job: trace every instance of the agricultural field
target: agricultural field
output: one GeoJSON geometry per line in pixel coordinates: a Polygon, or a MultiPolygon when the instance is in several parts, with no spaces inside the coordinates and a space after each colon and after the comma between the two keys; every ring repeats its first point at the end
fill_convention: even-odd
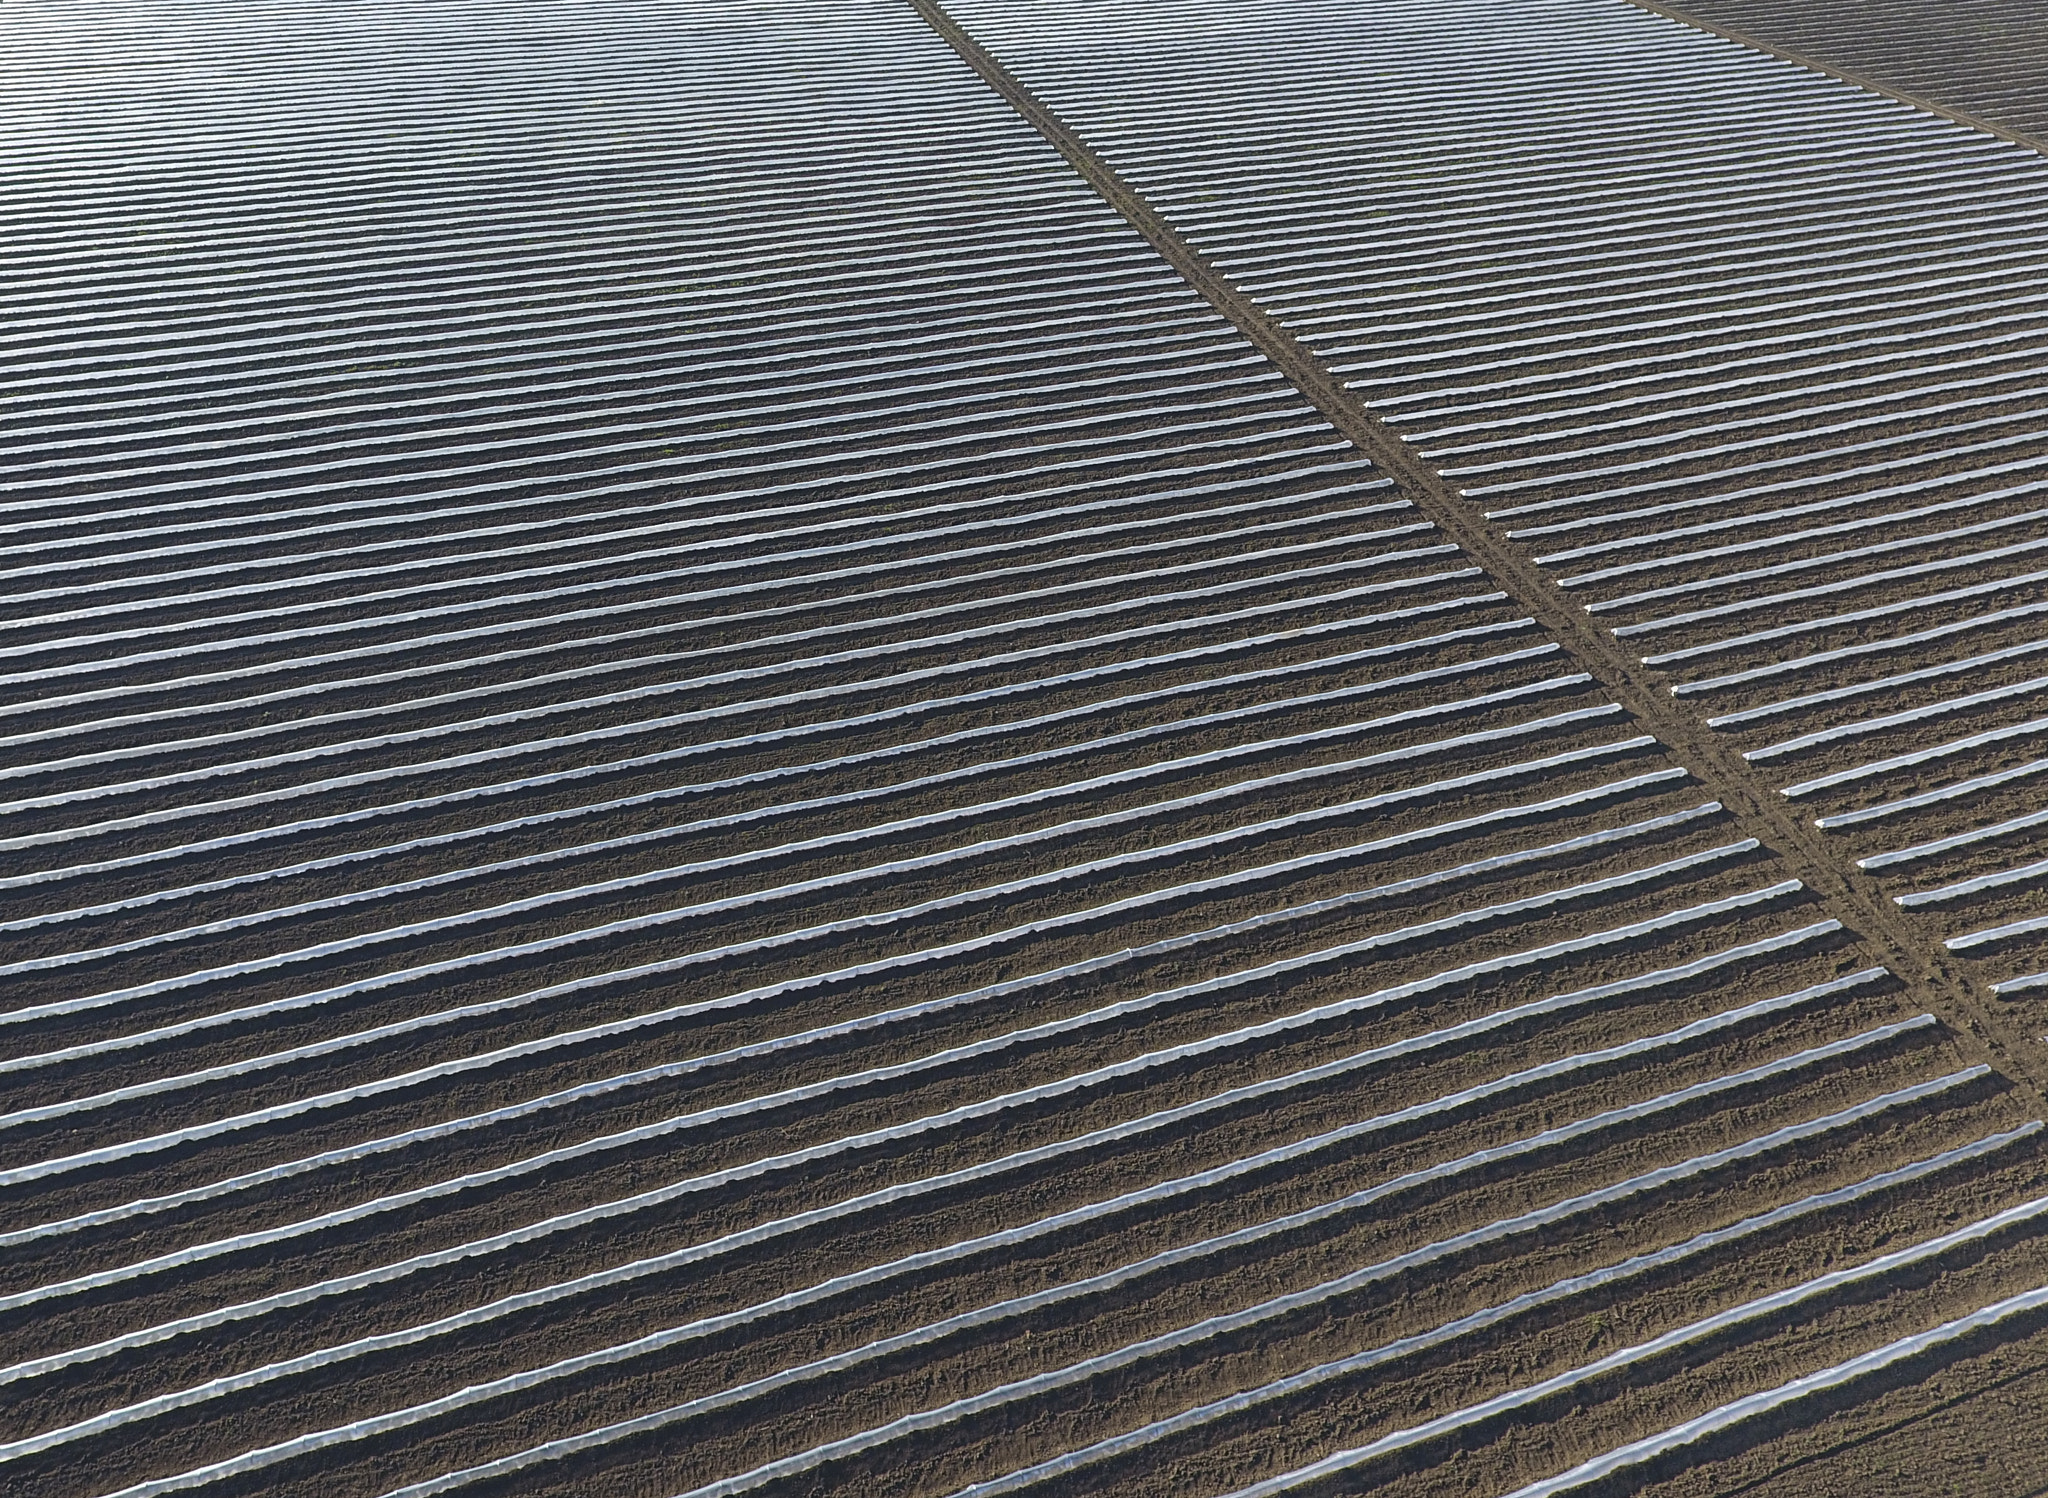
{"type": "Polygon", "coordinates": [[[2039,142],[2048,138],[2048,38],[2044,40],[2038,8],[2021,0],[1723,0],[1690,0],[1682,8],[1656,7],[1883,89],[2039,142]]]}
{"type": "Polygon", "coordinates": [[[0,1487],[13,1498],[1138,1494],[1814,1492],[1962,1462],[1991,1486],[2048,1473],[1999,1446],[2048,1362],[2048,1048],[2048,629],[2048,162],[2027,148],[1619,0],[1367,5],[1331,0],[845,0],[37,0],[0,9],[0,167],[10,191],[0,523],[0,1028],[0,1487]]]}
{"type": "Polygon", "coordinates": [[[1899,904],[1915,935],[1939,939],[1971,979],[2001,994],[2048,986],[2048,918],[2037,905],[2048,852],[2039,737],[2048,726],[2048,391],[2040,352],[2048,330],[2048,163],[2041,156],[1626,6],[1568,0],[1520,7],[1517,26],[1488,32],[1482,7],[1393,8],[1344,22],[1351,46],[1322,45],[1344,5],[1151,4],[1120,29],[1082,8],[959,0],[953,9],[1184,238],[1409,443],[1563,603],[1613,635],[1627,661],[1738,751],[1748,770],[1899,904]],[[1205,61],[1219,49],[1243,59],[1228,90],[1212,88],[1205,61]],[[1156,108],[1132,110],[1139,81],[1156,108]]]}

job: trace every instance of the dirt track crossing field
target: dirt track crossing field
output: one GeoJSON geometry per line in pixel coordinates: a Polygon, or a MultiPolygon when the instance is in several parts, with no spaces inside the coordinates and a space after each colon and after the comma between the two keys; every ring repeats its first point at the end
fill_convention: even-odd
{"type": "Polygon", "coordinates": [[[1545,578],[1713,729],[1982,987],[2013,995],[2048,984],[2048,920],[2033,919],[2048,866],[2040,809],[2044,518],[2041,198],[2048,166],[2037,154],[1669,21],[1603,0],[1522,7],[1511,22],[1459,5],[1397,7],[1337,26],[1321,6],[1151,5],[1109,26],[1066,9],[963,0],[949,11],[1251,302],[1305,345],[1545,578]],[[1221,51],[1242,59],[1229,90],[1209,88],[1205,60],[1221,51]]]}
{"type": "MultiPolygon", "coordinates": [[[[908,4],[403,1],[14,7],[0,13],[8,285],[0,588],[0,1484],[19,1495],[1545,1492],[1669,1475],[1664,1452],[1911,1391],[1929,1368],[2022,1338],[2041,1322],[2048,1200],[2041,1185],[2044,1058],[2018,997],[2047,979],[2038,871],[2040,308],[1985,290],[2038,254],[2011,207],[2044,169],[1639,13],[1586,5],[1530,13],[1543,33],[1662,66],[1737,100],[1759,142],[1690,163],[1677,125],[1658,170],[1796,206],[1813,183],[1772,163],[1775,131],[1839,140],[1843,162],[1925,151],[1930,192],[1990,202],[2016,226],[1930,229],[1879,264],[1862,239],[1816,287],[1805,229],[1729,210],[1725,286],[1649,326],[1649,169],[1586,196],[1606,144],[1553,162],[1551,123],[1434,181],[1324,192],[1341,147],[1278,10],[1254,66],[1207,120],[1189,77],[1222,12],[1137,6],[1068,63],[1078,25],[988,2],[955,9],[1101,155],[1443,471],[1380,462],[908,4]],[[1694,372],[1757,341],[1764,371],[1706,412],[1694,372]],[[1577,388],[1626,364],[1626,414],[1569,415],[1577,388]],[[1445,504],[1565,517],[1541,542],[1445,504]],[[1625,639],[1680,713],[1608,667],[1625,639]],[[1275,289],[1293,277],[1369,358],[1275,289]],[[1821,822],[1755,815],[1758,784],[1821,822]]],[[[1390,10],[1384,62],[1426,80],[1450,10],[1390,10]]],[[[1653,115],[1661,76],[1612,86],[1653,115]]]]}

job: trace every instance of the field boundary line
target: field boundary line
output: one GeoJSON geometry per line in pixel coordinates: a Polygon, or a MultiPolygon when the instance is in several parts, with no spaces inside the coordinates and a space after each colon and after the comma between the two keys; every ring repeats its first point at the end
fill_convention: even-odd
{"type": "Polygon", "coordinates": [[[1795,65],[2033,151],[2048,155],[2048,143],[2015,129],[1993,123],[1968,112],[1882,82],[1866,74],[1819,60],[1806,54],[1759,39],[1743,31],[1697,17],[1679,7],[1652,0],[1626,0],[1639,9],[1779,59],[1795,65]]]}

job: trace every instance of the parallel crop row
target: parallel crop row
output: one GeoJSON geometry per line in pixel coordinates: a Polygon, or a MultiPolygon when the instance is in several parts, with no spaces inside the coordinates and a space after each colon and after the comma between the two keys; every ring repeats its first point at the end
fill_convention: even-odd
{"type": "MultiPolygon", "coordinates": [[[[2037,815],[2048,720],[2042,632],[2048,609],[2048,302],[2043,296],[2041,156],[1622,4],[1571,0],[1518,11],[1512,26],[1451,0],[1354,17],[1318,4],[1227,7],[1159,0],[1099,31],[1076,10],[963,0],[949,8],[1240,287],[1295,332],[1539,565],[1717,729],[1736,735],[1761,778],[1803,808],[1999,995],[2048,986],[2048,825],[2037,815]],[[1229,89],[1209,88],[1201,58],[1225,44],[1245,60],[1229,89]]],[[[1857,48],[1918,50],[1935,23],[1909,5],[1858,6],[1857,48]]],[[[1703,14],[1770,12],[1766,38],[1849,24],[1737,4],[1703,14]]],[[[1973,5],[1944,9],[1943,35],[2019,17],[1973,5]]]]}
{"type": "Polygon", "coordinates": [[[1683,7],[1687,13],[1778,47],[2013,131],[2048,141],[2048,44],[2043,41],[2037,12],[2014,0],[1971,0],[1961,5],[1915,0],[1858,0],[1851,4],[1756,3],[1752,0],[1705,0],[1683,7]]]}
{"type": "Polygon", "coordinates": [[[47,6],[0,11],[0,173],[21,213],[1,258],[9,468],[0,486],[0,1485],[13,1495],[994,1491],[1079,1484],[1215,1493],[1397,1448],[1425,1467],[1461,1447],[1502,1485],[1552,1474],[1551,1435],[1618,1450],[1705,1417],[1687,1369],[1702,1347],[1781,1383],[1898,1344],[2031,1268],[2040,1126],[2023,1097],[1505,590],[1364,459],[899,0],[842,5],[452,0],[47,6]]]}

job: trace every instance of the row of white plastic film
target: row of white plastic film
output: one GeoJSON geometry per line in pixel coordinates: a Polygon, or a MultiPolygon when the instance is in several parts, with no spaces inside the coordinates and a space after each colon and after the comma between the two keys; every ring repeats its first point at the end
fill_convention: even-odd
{"type": "Polygon", "coordinates": [[[1469,1448],[1499,1488],[1543,1476],[1553,1435],[1608,1448],[1645,1434],[1600,1397],[1613,1368],[1648,1379],[1650,1416],[1701,1416],[1623,1332],[1798,1377],[1829,1349],[1861,1356],[2019,1268],[2034,1224],[2036,1122],[2023,1099],[1504,591],[1326,422],[907,7],[590,0],[126,3],[0,9],[0,168],[19,218],[0,268],[11,306],[0,506],[0,977],[0,1486],[20,1495],[890,1490],[1133,1484],[1218,1494],[1407,1430],[1418,1398],[1451,1422],[1399,1450],[1469,1448]]]}
{"type": "Polygon", "coordinates": [[[960,0],[951,11],[1242,290],[1293,331],[1533,558],[1752,762],[1995,992],[2016,995],[2048,983],[2048,825],[2039,812],[2048,728],[2048,303],[2042,155],[1618,1],[1224,5],[1192,0],[1096,7],[960,0]]]}

